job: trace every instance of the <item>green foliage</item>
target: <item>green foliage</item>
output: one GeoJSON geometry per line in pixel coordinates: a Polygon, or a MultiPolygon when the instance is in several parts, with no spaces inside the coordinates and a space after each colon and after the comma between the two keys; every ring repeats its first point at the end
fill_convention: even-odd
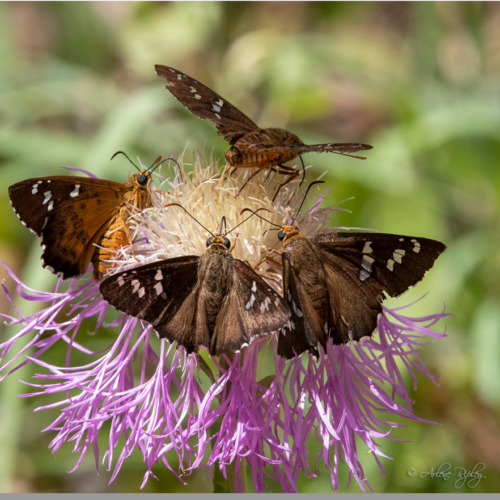
{"type": "MultiPolygon", "coordinates": [[[[376,492],[494,492],[500,490],[498,450],[500,443],[499,409],[500,301],[499,217],[500,185],[500,60],[498,56],[500,5],[493,3],[360,3],[326,2],[216,3],[48,2],[0,4],[0,158],[1,256],[31,287],[52,286],[52,277],[36,265],[40,252],[39,242],[23,228],[9,206],[6,187],[25,178],[62,173],[58,165],[76,166],[113,180],[125,180],[129,166],[123,160],[108,161],[114,151],[123,150],[149,163],[156,157],[203,150],[222,158],[226,147],[210,124],[198,120],[175,101],[154,73],[154,63],[170,65],[208,84],[263,126],[285,126],[306,141],[365,142],[375,146],[364,162],[332,155],[307,155],[304,162],[315,165],[308,175],[310,181],[326,170],[331,203],[355,196],[343,205],[353,212],[335,213],[332,226],[362,227],[439,239],[450,247],[418,287],[389,305],[403,305],[429,291],[429,295],[414,307],[414,315],[441,310],[443,303],[455,316],[446,322],[448,338],[422,351],[431,372],[442,376],[439,387],[421,379],[414,394],[416,414],[442,425],[411,423],[393,436],[413,443],[385,442],[383,451],[395,460],[382,460],[387,474],[382,477],[371,455],[364,458],[366,476],[376,492]],[[477,462],[485,462],[484,478],[475,489],[432,477],[420,478],[419,473],[445,463],[471,470],[477,462]],[[413,466],[418,472],[413,478],[406,472],[413,466]]],[[[36,492],[138,491],[144,470],[139,452],[126,463],[116,481],[108,488],[109,471],[96,475],[90,453],[76,473],[67,474],[77,461],[68,443],[51,458],[47,448],[52,436],[39,432],[55,418],[56,412],[30,413],[42,401],[14,397],[22,390],[15,376],[2,383],[0,450],[8,450],[11,467],[3,471],[1,491],[36,492]]],[[[162,465],[155,468],[159,481],[149,480],[144,492],[211,492],[206,470],[194,473],[183,487],[162,465]]],[[[322,469],[316,479],[299,479],[301,492],[330,492],[328,473],[322,469]]],[[[66,352],[62,348],[46,353],[62,363],[66,352]]],[[[36,369],[30,366],[22,376],[27,380],[36,369]]],[[[318,444],[311,440],[310,452],[319,452],[318,444]]],[[[346,466],[341,465],[341,474],[347,482],[346,466]]],[[[347,491],[359,491],[354,483],[347,491]]],[[[14,332],[3,330],[2,338],[14,332]]]]}

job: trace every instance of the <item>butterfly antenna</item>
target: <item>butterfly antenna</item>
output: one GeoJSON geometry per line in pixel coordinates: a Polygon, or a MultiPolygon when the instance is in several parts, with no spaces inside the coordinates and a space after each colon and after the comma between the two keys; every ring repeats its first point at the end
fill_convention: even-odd
{"type": "Polygon", "coordinates": [[[173,158],[168,158],[161,161],[161,157],[158,157],[158,158],[148,170],[152,168],[151,173],[153,173],[159,166],[167,161],[171,160],[174,161],[178,168],[181,179],[183,182],[182,170],[178,162],[173,158]]]}
{"type": "Polygon", "coordinates": [[[178,206],[181,208],[194,220],[202,227],[213,237],[215,237],[215,235],[209,230],[204,226],[193,216],[181,205],[177,203],[170,203],[163,206],[165,207],[174,206],[178,206]]]}
{"type": "MultiPolygon", "coordinates": [[[[253,213],[252,214],[237,225],[227,232],[226,231],[225,236],[236,229],[237,228],[245,222],[252,217],[257,214],[257,212],[261,210],[265,210],[272,213],[272,211],[266,208],[259,208],[258,210],[254,212],[250,209],[246,209],[241,212],[240,211],[240,215],[244,213],[245,210],[251,211],[253,213]]],[[[267,222],[270,222],[265,219],[259,216],[257,217],[259,217],[267,222]]]]}
{"type": "Polygon", "coordinates": [[[124,155],[135,168],[139,171],[141,171],[140,170],[134,162],[129,158],[127,154],[122,151],[117,151],[111,158],[112,161],[118,154],[120,154],[124,155]]]}
{"type": "MultiPolygon", "coordinates": [[[[222,230],[223,224],[226,230],[227,230],[226,219],[226,218],[224,215],[221,220],[220,230],[219,231],[218,235],[221,236],[222,234],[222,230]]],[[[228,232],[224,233],[227,234],[227,233],[228,232]]]]}
{"type": "Polygon", "coordinates": [[[293,218],[291,226],[293,224],[298,216],[304,203],[308,193],[312,186],[316,184],[321,184],[325,182],[323,181],[313,181],[308,187],[305,194],[300,206],[296,213],[295,217],[293,218]]]}
{"type": "Polygon", "coordinates": [[[299,188],[302,185],[305,179],[306,171],[305,166],[303,161],[302,156],[299,156],[299,157],[301,161],[303,170],[303,174],[302,179],[299,185],[299,188]]]}
{"type": "MultiPolygon", "coordinates": [[[[280,228],[283,226],[274,223],[268,220],[257,214],[257,212],[261,210],[265,210],[269,211],[268,209],[262,208],[261,208],[256,211],[254,211],[249,208],[244,208],[240,213],[241,216],[244,212],[248,211],[265,221],[272,225],[276,226],[276,227],[280,228]]],[[[251,217],[250,215],[249,219],[251,217]]]]}
{"type": "Polygon", "coordinates": [[[160,155],[147,170],[148,171],[152,169],[154,167],[158,166],[160,164],[161,160],[162,157],[160,155]]]}

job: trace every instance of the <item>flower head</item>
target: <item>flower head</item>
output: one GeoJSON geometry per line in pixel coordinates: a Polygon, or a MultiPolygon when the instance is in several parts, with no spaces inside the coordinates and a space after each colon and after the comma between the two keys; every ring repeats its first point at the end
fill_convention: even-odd
{"type": "MultiPolygon", "coordinates": [[[[61,413],[47,429],[56,433],[50,445],[55,453],[64,443],[73,441],[74,451],[81,453],[74,470],[92,445],[97,463],[102,460],[116,477],[122,465],[137,447],[142,452],[145,466],[144,485],[157,463],[163,464],[182,482],[195,468],[219,469],[226,478],[235,477],[232,489],[243,491],[242,464],[248,462],[256,493],[277,482],[284,492],[295,492],[299,472],[314,477],[317,461],[322,461],[331,473],[332,488],[339,488],[338,472],[342,459],[361,488],[370,487],[358,459],[357,441],[364,443],[383,471],[378,438],[390,438],[390,429],[398,425],[378,418],[379,411],[416,420],[400,371],[401,361],[414,379],[417,371],[433,379],[418,356],[424,336],[429,344],[444,336],[432,329],[445,312],[422,318],[408,318],[399,310],[384,309],[378,324],[378,334],[341,346],[328,343],[326,352],[320,348],[318,360],[308,354],[288,361],[276,355],[277,334],[258,337],[248,347],[231,355],[211,357],[205,349],[188,356],[183,348],[156,337],[151,325],[123,314],[105,322],[110,307],[100,296],[98,282],[73,280],[66,291],[40,292],[28,288],[8,270],[17,283],[17,293],[27,301],[50,301],[49,306],[25,318],[17,310],[8,323],[21,327],[17,334],[0,345],[0,356],[14,350],[20,337],[33,337],[2,369],[5,377],[27,362],[36,363],[42,371],[30,385],[37,390],[26,396],[60,393],[59,403],[42,407],[38,410],[58,407],[61,413]],[[89,338],[81,326],[84,318],[96,318],[96,329],[119,327],[118,337],[98,353],[89,348],[89,338]],[[67,342],[67,358],[59,367],[44,361],[44,352],[57,342],[67,342]],[[96,439],[106,421],[110,423],[108,445],[101,458],[96,439]],[[323,445],[318,457],[309,456],[307,440],[313,436],[323,445]],[[72,360],[73,349],[88,356],[88,363],[75,365],[72,360]],[[60,313],[67,305],[71,310],[63,320],[60,313]],[[172,467],[173,455],[177,455],[179,467],[172,467]],[[268,356],[264,369],[261,360],[268,356]]],[[[123,248],[113,262],[115,270],[125,270],[155,261],[185,255],[199,255],[206,249],[207,231],[218,231],[224,215],[229,231],[248,217],[242,210],[266,208],[265,218],[279,226],[294,217],[306,190],[294,182],[282,189],[275,203],[271,201],[275,188],[272,177],[266,181],[253,179],[240,191],[250,172],[243,171],[227,177],[207,161],[198,159],[191,172],[178,172],[172,181],[159,176],[164,193],[155,200],[152,208],[134,216],[136,245],[133,256],[129,248],[123,248]],[[180,207],[164,205],[174,202],[181,205],[194,218],[190,218],[180,207]]],[[[254,215],[230,233],[233,256],[257,267],[258,271],[278,292],[282,287],[279,265],[279,241],[266,222],[254,215]]],[[[326,230],[328,217],[335,208],[319,208],[326,192],[297,221],[304,237],[326,230]]]]}

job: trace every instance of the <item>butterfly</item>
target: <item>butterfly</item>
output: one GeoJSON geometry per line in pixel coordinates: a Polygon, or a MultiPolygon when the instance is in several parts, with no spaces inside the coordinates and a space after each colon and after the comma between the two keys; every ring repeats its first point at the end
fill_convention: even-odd
{"type": "Polygon", "coordinates": [[[275,199],[281,188],[296,178],[300,174],[292,167],[282,165],[308,152],[331,152],[355,157],[361,159],[366,158],[350,155],[355,152],[372,149],[370,145],[355,143],[333,143],[309,145],[304,144],[300,138],[294,134],[285,130],[277,128],[270,128],[262,129],[233,105],[216,93],[196,80],[173,68],[167,66],[155,65],[156,74],[167,79],[167,89],[191,112],[202,119],[208,119],[216,126],[219,135],[223,136],[229,143],[231,147],[225,156],[227,163],[234,168],[255,168],[256,170],[241,189],[249,182],[251,178],[264,169],[273,169],[281,174],[288,176],[287,180],[280,185],[273,199],[275,199]]]}
{"type": "Polygon", "coordinates": [[[346,344],[350,339],[359,340],[365,336],[371,336],[377,325],[378,316],[382,311],[382,301],[385,297],[384,293],[392,297],[398,296],[420,281],[446,247],[443,243],[431,239],[391,234],[338,232],[323,234],[309,238],[303,237],[293,219],[292,224],[279,226],[278,238],[282,243],[282,261],[283,293],[291,311],[290,324],[282,330],[278,343],[278,354],[289,359],[306,351],[316,354],[318,342],[326,351],[327,338],[332,338],[334,344],[346,344]]]}
{"type": "Polygon", "coordinates": [[[55,176],[27,179],[10,186],[8,191],[13,209],[23,224],[40,238],[43,252],[41,260],[44,267],[64,280],[76,277],[86,272],[89,264],[93,263],[93,277],[99,281],[113,263],[105,261],[111,259],[119,248],[126,245],[132,245],[132,239],[128,220],[131,214],[153,206],[149,187],[152,180],[150,168],[157,167],[162,163],[159,157],[149,169],[140,170],[123,152],[117,152],[112,158],[123,153],[140,172],[131,176],[123,183],[93,178],[69,176],[55,176]]]}
{"type": "Polygon", "coordinates": [[[184,256],[163,260],[112,275],[101,283],[100,290],[104,299],[118,310],[152,324],[159,336],[184,347],[188,353],[196,352],[200,346],[207,347],[211,355],[236,352],[251,342],[255,336],[279,330],[290,318],[290,311],[282,297],[274,290],[249,266],[231,255],[231,243],[226,236],[230,231],[222,235],[223,216],[219,232],[215,235],[206,229],[211,235],[206,242],[207,250],[200,256],[184,256]]]}

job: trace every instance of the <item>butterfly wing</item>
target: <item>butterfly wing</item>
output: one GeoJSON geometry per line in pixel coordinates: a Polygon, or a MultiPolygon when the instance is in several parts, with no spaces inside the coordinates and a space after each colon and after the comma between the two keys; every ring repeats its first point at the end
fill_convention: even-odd
{"type": "Polygon", "coordinates": [[[234,259],[233,283],[223,302],[221,309],[218,315],[210,347],[210,353],[214,355],[238,351],[243,347],[251,342],[256,335],[264,334],[276,331],[283,326],[290,318],[290,311],[282,297],[273,289],[256,273],[247,265],[241,261],[234,259]]]}
{"type": "Polygon", "coordinates": [[[335,343],[347,343],[350,330],[355,340],[371,334],[376,327],[378,314],[382,312],[383,291],[392,296],[398,296],[420,281],[432,266],[437,258],[446,248],[444,244],[430,239],[379,233],[338,233],[315,236],[312,241],[322,253],[322,263],[325,274],[325,285],[328,291],[329,303],[328,320],[330,333],[335,343]]]}
{"type": "Polygon", "coordinates": [[[278,344],[278,354],[289,359],[306,351],[317,354],[317,341],[326,346],[327,337],[325,331],[325,326],[314,307],[311,297],[305,292],[304,288],[300,286],[300,282],[290,262],[289,257],[284,251],[282,255],[283,275],[283,287],[285,298],[288,304],[291,314],[291,319],[289,323],[280,333],[278,344]]]}
{"type": "Polygon", "coordinates": [[[238,138],[247,133],[260,131],[259,127],[243,113],[222,97],[198,81],[171,67],[159,65],[155,65],[156,74],[167,79],[167,89],[191,112],[201,119],[208,119],[215,125],[219,133],[232,145],[238,138]]]}
{"type": "Polygon", "coordinates": [[[95,245],[104,232],[110,219],[116,212],[123,201],[124,194],[129,190],[124,184],[99,179],[69,176],[54,176],[24,180],[9,187],[9,196],[14,210],[23,224],[40,238],[43,250],[42,257],[42,265],[63,279],[68,279],[85,273],[95,250],[95,245]]]}
{"type": "Polygon", "coordinates": [[[198,284],[198,265],[201,257],[195,256],[183,256],[149,264],[130,270],[118,273],[104,280],[100,286],[100,291],[107,302],[120,311],[151,323],[160,336],[185,347],[188,353],[195,351],[199,345],[209,346],[210,340],[207,323],[203,308],[198,307],[200,291],[198,284]]]}
{"type": "MultiPolygon", "coordinates": [[[[349,155],[356,152],[372,149],[372,146],[358,143],[324,143],[326,144],[307,145],[303,144],[279,147],[278,149],[301,155],[305,153],[314,152],[318,153],[327,152],[337,153],[349,155]]],[[[270,151],[274,148],[269,148],[266,150],[270,151]]],[[[363,157],[357,157],[355,158],[366,159],[363,157]]]]}

